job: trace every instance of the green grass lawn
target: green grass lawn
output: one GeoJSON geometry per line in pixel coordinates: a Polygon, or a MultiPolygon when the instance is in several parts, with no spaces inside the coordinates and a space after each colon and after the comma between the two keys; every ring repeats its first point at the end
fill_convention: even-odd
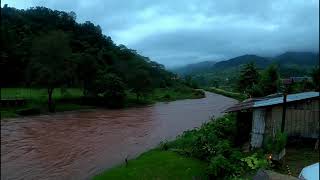
{"type": "MultiPolygon", "coordinates": [[[[6,118],[11,118],[19,116],[17,112],[22,110],[29,109],[38,109],[40,113],[47,113],[47,99],[48,95],[46,89],[36,88],[1,88],[1,99],[27,99],[27,104],[22,106],[12,107],[1,107],[1,119],[6,118]]],[[[81,97],[83,93],[81,89],[75,88],[69,88],[64,91],[58,88],[53,91],[53,98],[56,102],[55,104],[57,112],[62,111],[85,109],[92,108],[92,106],[85,106],[70,102],[60,102],[60,100],[65,99],[76,99],[81,97]]]]}
{"type": "Polygon", "coordinates": [[[205,169],[206,171],[207,164],[199,160],[194,159],[181,156],[174,152],[168,151],[157,150],[151,150],[141,155],[137,159],[129,160],[127,166],[124,164],[106,171],[98,175],[93,178],[95,180],[105,180],[109,179],[124,180],[130,179],[131,180],[147,180],[151,179],[164,180],[171,179],[176,180],[185,179],[183,180],[192,179],[207,179],[205,169]]]}
{"type": "MultiPolygon", "coordinates": [[[[20,99],[20,98],[29,100],[46,101],[47,99],[48,94],[46,89],[40,88],[1,88],[1,98],[4,99],[20,99]]],[[[66,91],[62,91],[60,88],[56,88],[53,92],[53,99],[56,100],[67,97],[72,98],[81,97],[83,94],[82,90],[78,88],[67,88],[66,91]]]]}

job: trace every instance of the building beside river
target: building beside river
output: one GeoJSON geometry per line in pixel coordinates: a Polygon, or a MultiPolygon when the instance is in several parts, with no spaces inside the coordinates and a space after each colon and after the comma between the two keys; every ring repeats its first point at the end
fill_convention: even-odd
{"type": "MultiPolygon", "coordinates": [[[[274,96],[267,96],[262,98],[250,99],[235,105],[226,110],[226,112],[237,112],[237,117],[238,133],[240,135],[239,139],[239,143],[250,142],[251,147],[261,147],[264,139],[267,136],[274,136],[276,132],[280,131],[281,127],[283,110],[283,95],[278,95],[274,96]]],[[[303,92],[305,93],[289,94],[287,97],[284,132],[286,132],[289,137],[295,137],[312,138],[319,139],[319,92],[303,92]]]]}

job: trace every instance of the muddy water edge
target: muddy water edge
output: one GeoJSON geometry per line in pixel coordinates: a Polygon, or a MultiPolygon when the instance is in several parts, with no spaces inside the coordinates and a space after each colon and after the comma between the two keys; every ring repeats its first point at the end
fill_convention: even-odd
{"type": "Polygon", "coordinates": [[[183,100],[165,103],[159,103],[144,107],[115,110],[98,109],[79,111],[73,111],[48,115],[35,116],[4,120],[1,121],[1,179],[33,179],[76,179],[74,180],[88,179],[105,169],[123,163],[125,158],[133,158],[145,151],[154,147],[164,140],[171,140],[186,130],[198,127],[203,123],[213,116],[217,117],[222,115],[223,110],[236,103],[237,101],[233,99],[212,93],[206,92],[206,98],[189,100],[183,100]]]}

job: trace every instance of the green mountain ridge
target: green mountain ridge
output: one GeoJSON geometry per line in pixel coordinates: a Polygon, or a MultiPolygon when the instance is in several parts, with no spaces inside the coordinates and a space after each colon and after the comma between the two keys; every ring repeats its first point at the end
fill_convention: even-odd
{"type": "Polygon", "coordinates": [[[210,61],[202,62],[191,64],[181,67],[172,70],[172,71],[182,76],[187,75],[195,75],[211,73],[215,73],[223,71],[236,71],[240,69],[242,65],[250,62],[254,62],[259,69],[265,69],[268,65],[273,64],[277,64],[279,67],[282,74],[286,76],[293,76],[297,75],[297,76],[305,74],[305,72],[314,67],[319,65],[319,53],[307,52],[287,52],[280,55],[273,57],[263,57],[255,55],[246,55],[240,56],[223,61],[216,62],[214,61],[210,61]]]}

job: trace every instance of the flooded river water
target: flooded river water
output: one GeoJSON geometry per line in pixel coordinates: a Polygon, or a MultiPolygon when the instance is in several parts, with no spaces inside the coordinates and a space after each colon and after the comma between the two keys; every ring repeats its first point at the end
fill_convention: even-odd
{"type": "Polygon", "coordinates": [[[166,103],[159,103],[144,107],[115,110],[97,109],[93,110],[75,111],[46,115],[28,117],[6,120],[1,120],[1,179],[74,179],[79,180],[84,179],[88,179],[105,169],[123,163],[126,157],[130,159],[147,150],[156,146],[163,140],[171,140],[181,133],[185,130],[200,126],[203,122],[208,121],[211,116],[220,116],[222,111],[228,107],[236,103],[236,100],[212,93],[206,93],[206,98],[190,100],[183,100],[166,103]]]}

